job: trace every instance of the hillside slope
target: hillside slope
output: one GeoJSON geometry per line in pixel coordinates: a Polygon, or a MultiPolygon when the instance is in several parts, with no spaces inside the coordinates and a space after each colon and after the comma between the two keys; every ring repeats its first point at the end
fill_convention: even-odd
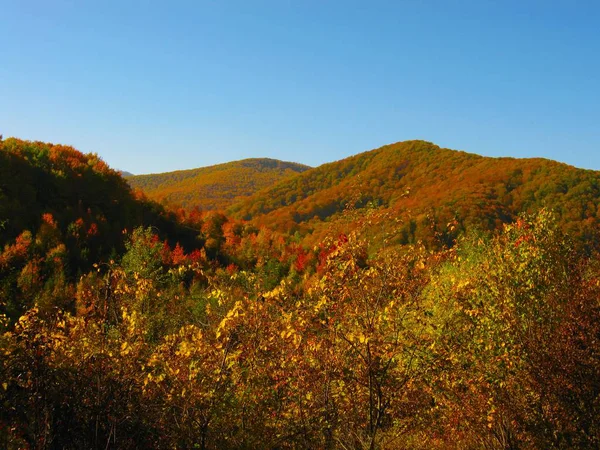
{"type": "Polygon", "coordinates": [[[166,201],[190,209],[197,207],[202,210],[223,210],[242,197],[246,197],[268,186],[308,170],[309,166],[265,158],[259,159],[249,159],[206,167],[165,173],[126,177],[131,186],[141,190],[152,199],[159,201],[166,201]]]}
{"type": "Polygon", "coordinates": [[[36,235],[40,230],[52,228],[57,241],[64,241],[69,258],[69,266],[74,273],[108,257],[116,250],[122,250],[124,237],[123,230],[143,225],[156,227],[164,236],[181,243],[189,248],[197,245],[198,231],[181,225],[158,204],[135,195],[120,174],[109,167],[96,154],[83,154],[72,147],[10,138],[0,141],[0,249],[25,231],[36,235]]]}
{"type": "Polygon", "coordinates": [[[459,232],[468,228],[493,229],[514,219],[518,213],[532,211],[545,207],[556,211],[564,228],[575,236],[589,239],[596,234],[600,201],[600,172],[575,168],[558,162],[542,159],[491,158],[442,148],[424,141],[408,141],[389,145],[309,170],[295,177],[283,181],[233,205],[228,212],[234,216],[282,230],[310,233],[324,229],[323,224],[332,222],[347,206],[360,207],[368,204],[381,206],[403,220],[403,243],[427,238],[432,228],[443,239],[451,239],[459,232]],[[447,231],[447,225],[451,220],[454,224],[452,234],[447,231]]]}

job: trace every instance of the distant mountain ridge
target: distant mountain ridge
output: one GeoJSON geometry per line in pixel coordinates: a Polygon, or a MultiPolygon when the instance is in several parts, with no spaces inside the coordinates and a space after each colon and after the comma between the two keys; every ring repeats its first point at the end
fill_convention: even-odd
{"type": "Polygon", "coordinates": [[[266,158],[253,158],[205,167],[171,172],[127,177],[127,181],[133,188],[140,189],[151,198],[157,201],[165,201],[191,209],[197,207],[202,210],[224,210],[241,198],[249,196],[266,187],[310,169],[310,167],[301,164],[266,158]]]}
{"type": "Polygon", "coordinates": [[[415,140],[391,144],[314,168],[270,159],[251,159],[202,168],[159,174],[129,177],[127,181],[154,200],[168,202],[188,208],[225,210],[229,216],[286,233],[298,232],[303,236],[312,236],[315,242],[333,230],[332,226],[347,208],[359,209],[368,206],[385,210],[402,223],[399,244],[436,239],[448,244],[462,232],[472,229],[490,231],[514,220],[521,213],[547,208],[555,211],[564,230],[593,246],[599,246],[600,194],[600,172],[581,169],[547,159],[494,158],[443,148],[426,141],[415,140]]]}

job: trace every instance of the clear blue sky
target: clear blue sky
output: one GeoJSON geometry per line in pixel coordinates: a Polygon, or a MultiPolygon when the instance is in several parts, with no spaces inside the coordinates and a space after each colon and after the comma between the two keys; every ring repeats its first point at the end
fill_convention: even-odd
{"type": "Polygon", "coordinates": [[[419,0],[371,1],[284,0],[202,1],[151,1],[0,0],[0,133],[21,138],[69,144],[85,152],[96,152],[112,166],[139,174],[195,167],[250,157],[270,157],[316,165],[401,140],[424,139],[442,146],[492,156],[547,157],[585,168],[600,169],[600,1],[419,0]]]}

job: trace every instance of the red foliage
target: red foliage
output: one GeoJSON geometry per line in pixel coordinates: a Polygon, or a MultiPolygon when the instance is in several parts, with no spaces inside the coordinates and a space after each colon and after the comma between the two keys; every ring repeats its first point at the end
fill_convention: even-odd
{"type": "Polygon", "coordinates": [[[11,265],[15,258],[26,258],[32,239],[31,233],[26,231],[20,234],[16,239],[14,244],[5,246],[4,252],[0,253],[0,267],[7,266],[11,265]]]}
{"type": "Polygon", "coordinates": [[[96,223],[92,223],[89,228],[87,232],[87,235],[88,237],[95,236],[98,234],[98,228],[96,223]]]}
{"type": "Polygon", "coordinates": [[[199,262],[204,260],[205,258],[204,254],[203,254],[202,250],[197,249],[188,255],[189,260],[192,262],[199,262]]]}
{"type": "Polygon", "coordinates": [[[306,268],[307,264],[309,260],[309,254],[303,248],[299,247],[298,247],[297,251],[297,255],[296,259],[294,263],[294,269],[298,272],[303,272],[306,268]]]}
{"type": "Polygon", "coordinates": [[[177,243],[171,254],[171,262],[173,265],[177,265],[184,264],[187,262],[187,257],[184,252],[183,247],[181,247],[179,243],[177,243]]]}
{"type": "Polygon", "coordinates": [[[50,213],[44,213],[42,216],[42,221],[47,224],[53,228],[56,228],[56,222],[52,214],[50,213]]]}

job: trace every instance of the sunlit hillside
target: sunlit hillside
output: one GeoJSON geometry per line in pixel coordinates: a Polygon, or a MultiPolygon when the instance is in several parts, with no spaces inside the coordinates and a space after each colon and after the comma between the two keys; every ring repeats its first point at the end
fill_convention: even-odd
{"type": "Polygon", "coordinates": [[[126,177],[131,186],[141,190],[151,198],[160,202],[164,201],[190,209],[195,208],[202,210],[224,210],[234,202],[253,194],[259,190],[309,169],[309,167],[299,164],[264,158],[260,159],[249,159],[195,169],[156,174],[126,177]]]}
{"type": "Polygon", "coordinates": [[[468,229],[492,230],[515,219],[521,212],[532,212],[544,207],[555,211],[562,226],[574,236],[584,238],[588,244],[596,244],[600,199],[600,172],[576,168],[550,160],[540,159],[493,158],[442,148],[425,141],[407,141],[386,146],[312,169],[278,183],[234,204],[229,210],[233,216],[287,232],[316,233],[321,237],[341,213],[350,206],[360,208],[368,205],[386,208],[396,217],[403,220],[403,243],[429,239],[432,225],[440,234],[446,233],[448,222],[455,222],[452,235],[442,237],[447,240],[468,229]]]}

